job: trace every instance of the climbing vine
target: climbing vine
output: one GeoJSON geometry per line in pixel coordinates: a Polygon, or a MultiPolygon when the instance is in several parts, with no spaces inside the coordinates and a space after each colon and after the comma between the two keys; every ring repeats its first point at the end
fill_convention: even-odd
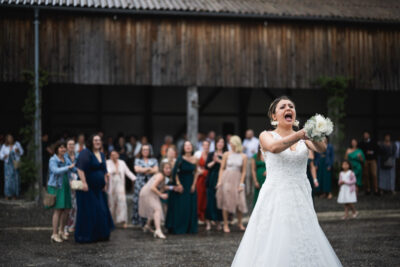
{"type": "Polygon", "coordinates": [[[326,91],[327,95],[327,108],[328,116],[333,122],[335,126],[334,131],[330,139],[335,151],[336,161],[340,161],[343,156],[345,152],[346,146],[344,145],[345,133],[345,125],[343,120],[346,116],[345,107],[346,100],[348,96],[349,85],[350,79],[342,76],[332,77],[322,76],[316,80],[316,84],[322,89],[326,91]]]}
{"type": "MultiPolygon", "coordinates": [[[[26,154],[21,159],[20,173],[21,177],[22,188],[28,188],[27,197],[30,198],[34,198],[37,193],[34,186],[37,180],[37,175],[38,167],[35,161],[35,152],[37,148],[35,145],[34,135],[35,135],[34,131],[35,115],[36,110],[35,99],[35,89],[34,72],[30,71],[24,71],[23,76],[24,80],[29,86],[22,110],[23,115],[24,119],[24,125],[19,132],[21,136],[21,141],[25,148],[26,146],[26,154]]],[[[39,87],[42,88],[48,84],[48,74],[44,71],[40,71],[39,76],[39,87]]],[[[39,105],[41,105],[41,98],[39,101],[39,105]]]]}

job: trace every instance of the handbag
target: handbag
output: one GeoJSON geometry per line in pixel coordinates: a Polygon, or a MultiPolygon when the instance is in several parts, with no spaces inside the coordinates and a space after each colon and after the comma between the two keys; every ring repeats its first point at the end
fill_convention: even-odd
{"type": "Polygon", "coordinates": [[[13,161],[13,165],[15,170],[18,170],[20,167],[20,161],[14,160],[13,161]]]}
{"type": "Polygon", "coordinates": [[[44,192],[43,201],[44,206],[47,207],[53,207],[55,205],[56,201],[56,195],[50,194],[48,192],[44,192]]]}
{"type": "Polygon", "coordinates": [[[70,184],[71,185],[71,189],[74,190],[82,190],[83,188],[83,184],[81,180],[72,180],[70,184]]]}
{"type": "Polygon", "coordinates": [[[383,162],[383,166],[386,168],[392,168],[394,165],[395,161],[394,157],[391,156],[389,157],[383,162]]]}

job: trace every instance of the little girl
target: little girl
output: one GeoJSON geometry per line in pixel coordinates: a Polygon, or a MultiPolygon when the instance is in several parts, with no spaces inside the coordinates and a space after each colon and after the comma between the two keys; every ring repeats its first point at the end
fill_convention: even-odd
{"type": "Polygon", "coordinates": [[[349,161],[345,160],[342,163],[342,170],[339,175],[339,183],[340,189],[338,197],[338,203],[343,204],[345,209],[345,215],[341,219],[347,219],[348,215],[349,207],[352,211],[352,218],[356,218],[358,214],[353,204],[357,202],[356,189],[356,177],[354,173],[351,169],[351,165],[350,165],[349,161]]]}

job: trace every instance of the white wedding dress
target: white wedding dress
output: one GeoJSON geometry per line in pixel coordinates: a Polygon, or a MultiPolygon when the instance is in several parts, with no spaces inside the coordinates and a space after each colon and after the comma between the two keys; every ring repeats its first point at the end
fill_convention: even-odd
{"type": "MultiPolygon", "coordinates": [[[[311,194],[311,188],[306,173],[308,154],[308,148],[302,139],[293,151],[289,148],[279,153],[264,152],[267,175],[266,180],[260,192],[257,202],[250,219],[245,233],[233,261],[232,266],[237,267],[258,267],[262,266],[281,267],[291,266],[296,267],[327,267],[342,266],[319,224],[313,205],[311,194]]],[[[281,138],[276,132],[270,132],[276,140],[281,138]]]]}

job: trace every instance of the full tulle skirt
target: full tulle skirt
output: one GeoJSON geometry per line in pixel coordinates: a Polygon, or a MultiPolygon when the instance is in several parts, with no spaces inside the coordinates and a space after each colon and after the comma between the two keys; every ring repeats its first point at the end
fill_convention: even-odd
{"type": "Polygon", "coordinates": [[[265,266],[277,267],[294,266],[298,267],[305,266],[310,267],[314,266],[323,267],[342,266],[319,224],[313,205],[311,194],[311,187],[306,176],[294,180],[282,178],[283,179],[267,179],[260,192],[259,197],[248,224],[247,228],[234,259],[232,266],[239,267],[245,267],[250,266],[254,267],[265,266]]]}

